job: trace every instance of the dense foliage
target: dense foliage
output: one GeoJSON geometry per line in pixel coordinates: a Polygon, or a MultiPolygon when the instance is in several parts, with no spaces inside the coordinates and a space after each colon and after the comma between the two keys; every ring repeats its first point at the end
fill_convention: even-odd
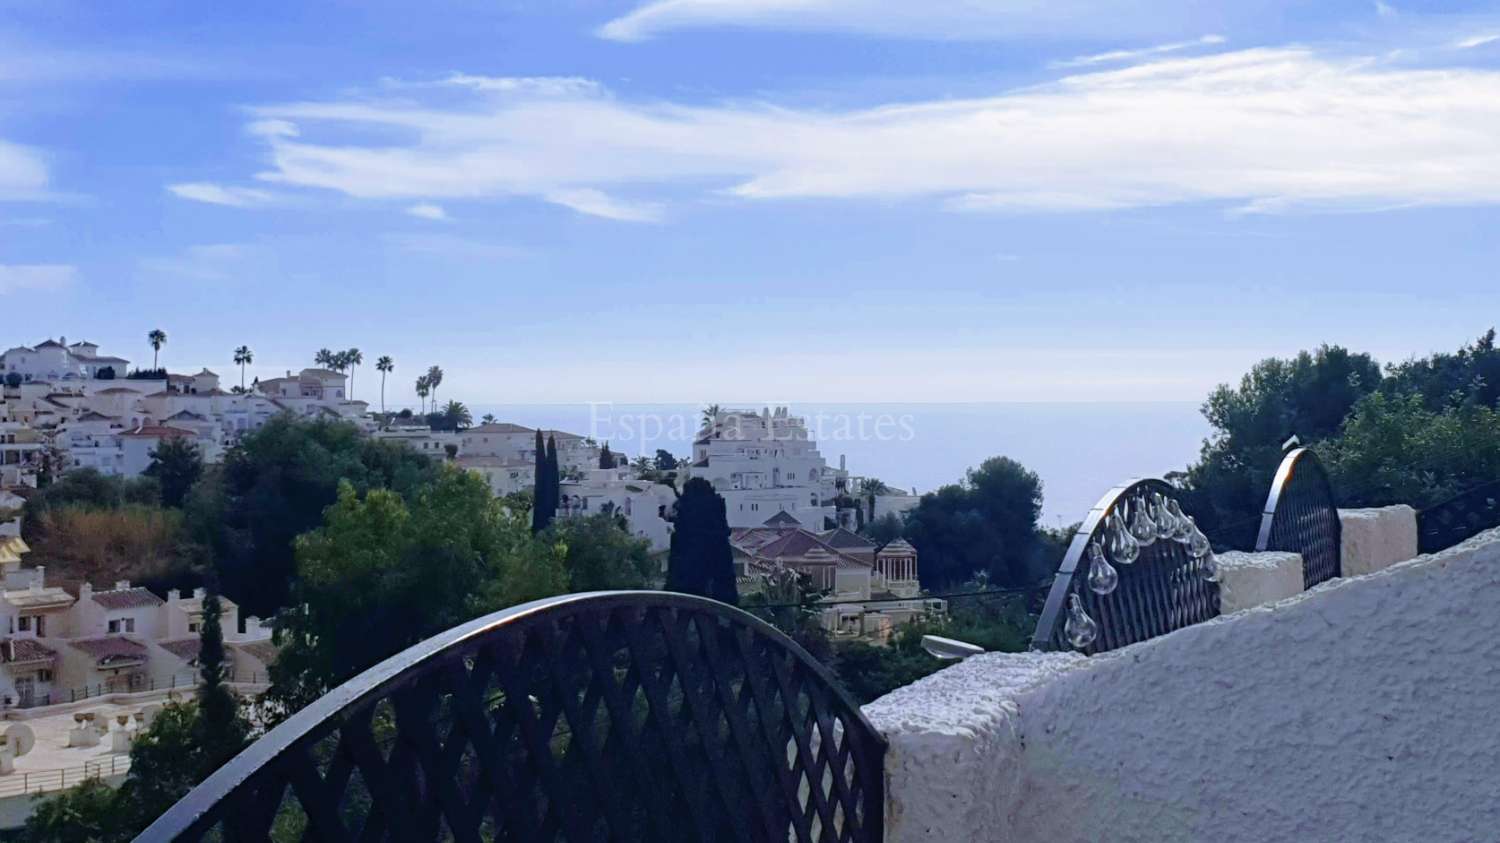
{"type": "Polygon", "coordinates": [[[182,506],[191,488],[202,477],[204,466],[199,449],[192,441],[180,437],[163,440],[150,454],[151,460],[143,475],[156,479],[160,488],[160,499],[163,506],[177,508],[182,506]]]}
{"type": "Polygon", "coordinates": [[[652,556],[649,542],[629,534],[623,525],[623,517],[607,513],[557,520],[537,538],[561,553],[570,591],[577,592],[613,589],[645,588],[658,579],[659,564],[652,556]]]}
{"type": "Polygon", "coordinates": [[[266,616],[287,605],[295,577],[293,546],[295,537],[320,525],[323,511],[337,499],[339,483],[348,482],[357,492],[387,488],[409,498],[432,481],[438,469],[430,459],[401,445],[364,438],[354,425],[342,422],[302,421],[283,414],[247,436],[227,454],[223,466],[195,485],[185,505],[193,538],[206,544],[215,561],[225,594],[239,603],[247,614],[266,616]]]}
{"type": "Polygon", "coordinates": [[[675,523],[670,546],[666,586],[668,590],[700,595],[734,605],[738,604],[738,599],[725,500],[702,477],[688,480],[676,504],[675,523]]]}
{"type": "Polygon", "coordinates": [[[992,457],[968,472],[964,482],[945,486],[922,497],[917,507],[906,515],[904,534],[920,553],[920,576],[925,587],[938,588],[964,581],[983,571],[993,583],[1005,586],[1029,585],[1049,573],[1048,567],[1056,561],[1042,559],[1037,525],[1042,503],[1042,483],[1035,473],[1007,457],[992,457]]]}

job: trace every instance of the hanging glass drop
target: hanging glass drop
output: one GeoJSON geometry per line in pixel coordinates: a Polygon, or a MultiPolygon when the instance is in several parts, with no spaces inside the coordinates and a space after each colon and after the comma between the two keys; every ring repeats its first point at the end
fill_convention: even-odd
{"type": "Polygon", "coordinates": [[[1211,551],[1201,558],[1201,570],[1204,579],[1210,582],[1219,582],[1220,578],[1220,570],[1215,556],[1211,551]]]}
{"type": "Polygon", "coordinates": [[[1077,594],[1069,594],[1068,614],[1064,631],[1069,642],[1075,649],[1082,650],[1087,648],[1096,640],[1098,633],[1098,624],[1084,612],[1077,594]]]}
{"type": "Polygon", "coordinates": [[[1170,499],[1167,504],[1167,510],[1172,522],[1172,531],[1171,538],[1180,543],[1187,543],[1191,537],[1192,525],[1188,518],[1182,511],[1176,499],[1170,499]]]}
{"type": "Polygon", "coordinates": [[[1102,596],[1112,593],[1118,585],[1118,573],[1114,567],[1110,565],[1097,541],[1093,540],[1088,546],[1089,570],[1087,579],[1089,587],[1093,592],[1102,596]]]}
{"type": "Polygon", "coordinates": [[[1166,500],[1160,493],[1152,492],[1151,520],[1155,523],[1157,539],[1170,539],[1174,531],[1174,526],[1171,520],[1171,516],[1168,510],[1166,500]]]}
{"type": "Polygon", "coordinates": [[[1211,552],[1211,544],[1208,538],[1198,527],[1190,516],[1188,520],[1192,528],[1188,544],[1191,555],[1195,558],[1201,558],[1211,552]]]}
{"type": "Polygon", "coordinates": [[[1129,525],[1129,531],[1136,540],[1139,546],[1146,547],[1154,543],[1157,539],[1155,522],[1151,518],[1147,511],[1148,505],[1144,497],[1134,499],[1130,508],[1129,525]]]}
{"type": "Polygon", "coordinates": [[[1122,565],[1129,565],[1135,562],[1140,554],[1140,546],[1124,525],[1120,518],[1112,512],[1107,522],[1107,528],[1109,539],[1109,554],[1113,561],[1122,565]]]}

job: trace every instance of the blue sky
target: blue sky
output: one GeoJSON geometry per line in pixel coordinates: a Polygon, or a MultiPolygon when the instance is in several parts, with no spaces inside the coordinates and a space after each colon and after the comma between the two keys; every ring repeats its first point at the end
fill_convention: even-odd
{"type": "Polygon", "coordinates": [[[1258,360],[1331,340],[1395,359],[1458,345],[1500,320],[1495,268],[1500,262],[1500,8],[1491,3],[1252,2],[1208,4],[1186,0],[583,0],[460,2],[85,3],[0,0],[0,294],[10,345],[62,333],[144,361],[149,328],[168,331],[167,364],[229,372],[232,347],[251,344],[261,376],[309,363],[318,346],[352,347],[397,358],[393,400],[430,364],[445,367],[445,394],[474,402],[709,401],[1193,400],[1258,360]]]}

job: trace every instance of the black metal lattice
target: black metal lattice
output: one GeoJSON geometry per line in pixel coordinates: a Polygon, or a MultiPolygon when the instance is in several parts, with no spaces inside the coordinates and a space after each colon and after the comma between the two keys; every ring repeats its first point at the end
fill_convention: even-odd
{"type": "Polygon", "coordinates": [[[550,598],[493,614],[434,637],[372,668],[295,714],[197,787],[146,830],[137,840],[500,841],[880,841],[883,827],[883,740],[823,666],[774,628],[735,608],[703,598],[659,592],[607,592],[550,598]]]}
{"type": "Polygon", "coordinates": [[[1295,552],[1303,559],[1304,590],[1341,575],[1342,531],[1331,484],[1326,471],[1314,452],[1306,448],[1297,448],[1286,455],[1279,467],[1268,496],[1256,545],[1256,551],[1295,552]]]}
{"type": "Polygon", "coordinates": [[[1112,650],[1216,617],[1220,611],[1218,584],[1207,579],[1205,559],[1194,557],[1184,543],[1162,538],[1140,549],[1139,557],[1131,564],[1114,564],[1119,579],[1116,589],[1107,595],[1096,594],[1088,585],[1088,545],[1095,540],[1106,546],[1107,523],[1112,512],[1123,518],[1134,501],[1153,492],[1174,500],[1175,490],[1160,479],[1140,480],[1112,489],[1099,501],[1075,536],[1053,582],[1033,638],[1034,650],[1074,650],[1065,633],[1069,595],[1078,595],[1083,611],[1099,626],[1097,638],[1080,652],[1091,654],[1112,650]]]}
{"type": "Polygon", "coordinates": [[[1483,531],[1500,526],[1500,480],[1476,487],[1433,506],[1420,511],[1417,516],[1419,548],[1421,553],[1434,553],[1451,547],[1483,531]]]}

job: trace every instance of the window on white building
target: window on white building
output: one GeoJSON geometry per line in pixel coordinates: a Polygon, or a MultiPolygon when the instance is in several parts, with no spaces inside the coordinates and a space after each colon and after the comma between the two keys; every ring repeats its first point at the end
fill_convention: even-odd
{"type": "Polygon", "coordinates": [[[108,631],[111,633],[133,633],[135,630],[134,618],[122,618],[108,621],[108,631]]]}

